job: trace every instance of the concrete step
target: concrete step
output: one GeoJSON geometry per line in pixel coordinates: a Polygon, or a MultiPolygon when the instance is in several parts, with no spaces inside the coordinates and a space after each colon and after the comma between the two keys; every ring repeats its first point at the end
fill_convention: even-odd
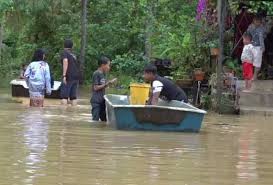
{"type": "MultiPolygon", "coordinates": [[[[270,91],[268,92],[272,91],[273,93],[273,80],[256,80],[258,81],[253,81],[253,87],[252,87],[254,91],[270,91]]],[[[244,89],[245,87],[245,82],[240,80],[238,83],[239,89],[244,89]]]]}
{"type": "Polygon", "coordinates": [[[242,106],[251,107],[258,107],[273,108],[273,90],[272,92],[268,91],[255,91],[257,90],[250,92],[240,92],[239,106],[242,107],[242,106]]]}
{"type": "Polygon", "coordinates": [[[257,107],[251,107],[241,106],[240,109],[240,114],[243,115],[253,115],[257,116],[255,115],[264,116],[271,116],[269,117],[273,116],[273,108],[257,107]]]}
{"type": "Polygon", "coordinates": [[[269,91],[273,92],[273,81],[269,80],[265,80],[261,81],[253,81],[253,90],[256,91],[269,91]]]}

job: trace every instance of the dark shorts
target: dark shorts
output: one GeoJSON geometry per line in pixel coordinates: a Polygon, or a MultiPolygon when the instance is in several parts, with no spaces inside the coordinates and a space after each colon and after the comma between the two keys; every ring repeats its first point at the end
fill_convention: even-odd
{"type": "Polygon", "coordinates": [[[106,108],[105,101],[101,103],[91,103],[92,109],[92,119],[95,121],[100,121],[98,120],[104,121],[108,120],[106,118],[106,108]]]}
{"type": "Polygon", "coordinates": [[[253,76],[253,64],[246,62],[243,61],[243,76],[244,80],[252,80],[253,76]]]}
{"type": "Polygon", "coordinates": [[[72,81],[67,81],[67,83],[66,84],[62,83],[61,88],[61,94],[60,92],[61,99],[68,99],[73,100],[77,99],[77,95],[78,87],[79,82],[76,80],[72,81]]]}

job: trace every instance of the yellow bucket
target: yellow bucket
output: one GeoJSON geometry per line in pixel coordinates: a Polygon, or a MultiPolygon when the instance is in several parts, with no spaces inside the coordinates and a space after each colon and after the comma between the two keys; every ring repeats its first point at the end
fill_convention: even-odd
{"type": "Polygon", "coordinates": [[[150,84],[141,84],[134,83],[130,84],[130,103],[133,105],[145,105],[147,100],[149,99],[149,95],[150,89],[151,88],[150,84]]]}

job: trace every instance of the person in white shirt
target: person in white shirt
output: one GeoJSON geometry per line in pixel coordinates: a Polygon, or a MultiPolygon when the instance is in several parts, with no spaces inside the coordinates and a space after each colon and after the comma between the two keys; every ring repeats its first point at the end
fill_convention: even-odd
{"type": "Polygon", "coordinates": [[[241,60],[243,64],[243,77],[245,81],[245,85],[246,91],[250,91],[251,87],[252,87],[253,71],[254,53],[254,48],[252,44],[251,45],[252,39],[252,38],[251,34],[247,33],[246,32],[243,36],[243,40],[244,46],[243,51],[241,56],[241,60]]]}
{"type": "Polygon", "coordinates": [[[186,103],[188,103],[188,99],[184,91],[170,80],[161,76],[157,75],[157,70],[156,66],[152,65],[149,65],[145,67],[144,72],[144,78],[147,82],[151,83],[152,88],[152,92],[149,99],[148,104],[153,105],[157,105],[158,103],[159,98],[169,101],[174,100],[178,101],[182,101],[186,103]]]}

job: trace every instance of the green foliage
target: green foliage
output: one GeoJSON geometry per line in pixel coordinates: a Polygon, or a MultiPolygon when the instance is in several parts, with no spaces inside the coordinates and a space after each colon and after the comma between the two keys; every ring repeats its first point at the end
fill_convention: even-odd
{"type": "Polygon", "coordinates": [[[80,42],[78,37],[80,24],[78,18],[80,14],[80,4],[72,0],[66,2],[74,4],[64,11],[63,8],[67,5],[61,5],[59,1],[51,1],[47,0],[43,1],[33,1],[28,2],[24,1],[17,2],[13,4],[14,14],[12,11],[5,17],[7,26],[4,35],[4,42],[9,49],[9,57],[2,56],[1,65],[1,70],[5,71],[11,69],[18,72],[9,74],[14,77],[18,75],[21,64],[31,62],[32,56],[35,49],[39,48],[43,48],[47,50],[47,61],[48,61],[56,79],[60,76],[61,72],[59,58],[59,54],[62,48],[64,38],[73,38],[76,46],[76,52],[80,42]],[[10,24],[12,22],[15,24],[10,24]]]}
{"type": "Polygon", "coordinates": [[[143,77],[142,79],[143,71],[143,70],[145,66],[148,62],[143,59],[145,57],[141,56],[138,56],[138,57],[131,54],[125,54],[123,55],[117,55],[115,59],[112,62],[112,71],[110,74],[110,79],[115,78],[119,79],[118,80],[116,84],[116,89],[121,91],[122,92],[127,92],[128,89],[130,84],[136,82],[143,82],[143,77]]]}
{"type": "MultiPolygon", "coordinates": [[[[268,15],[272,15],[273,13],[273,2],[271,1],[246,1],[245,3],[250,5],[251,9],[250,7],[250,12],[257,13],[258,10],[260,9],[267,10],[268,15]]],[[[234,0],[232,0],[230,1],[231,9],[234,12],[232,13],[237,13],[238,11],[240,1],[234,0]]]]}
{"type": "MultiPolygon", "coordinates": [[[[204,26],[194,20],[197,0],[190,1],[184,0],[180,1],[166,0],[153,1],[139,0],[134,1],[128,0],[94,0],[89,2],[88,7],[88,23],[87,28],[88,36],[87,49],[86,51],[85,78],[88,84],[93,71],[97,68],[97,57],[103,54],[107,55],[114,59],[112,73],[116,76],[120,76],[121,82],[128,85],[131,81],[137,81],[141,80],[143,68],[147,63],[144,59],[143,55],[145,46],[146,32],[150,32],[151,38],[149,38],[152,46],[152,56],[159,58],[168,58],[174,61],[177,74],[182,73],[190,74],[194,68],[205,68],[208,63],[208,57],[209,53],[208,46],[210,28],[208,26],[204,32],[204,26]],[[148,30],[146,23],[151,19],[148,30]],[[206,41],[202,40],[206,36],[206,41]]],[[[72,38],[75,44],[74,52],[78,54],[80,50],[81,18],[81,5],[80,1],[74,0],[55,0],[57,1],[47,0],[40,1],[34,0],[22,1],[4,0],[0,0],[0,11],[7,12],[4,17],[6,26],[4,32],[4,42],[7,48],[2,52],[0,73],[3,77],[8,74],[3,71],[12,71],[8,75],[12,76],[16,76],[19,72],[20,64],[31,62],[32,54],[36,48],[45,48],[47,51],[47,59],[54,74],[55,80],[61,77],[61,67],[59,54],[63,47],[63,40],[66,38],[72,38]]]]}
{"type": "MultiPolygon", "coordinates": [[[[174,78],[187,79],[189,78],[195,68],[201,68],[206,70],[209,63],[209,54],[210,56],[209,47],[209,43],[212,39],[213,36],[215,41],[217,38],[215,30],[210,27],[206,26],[206,24],[202,22],[196,22],[194,13],[196,4],[192,3],[187,5],[179,10],[177,14],[171,14],[168,16],[161,19],[164,20],[169,19],[167,22],[170,24],[165,24],[158,22],[156,26],[157,29],[152,39],[153,47],[153,51],[155,55],[164,58],[170,58],[175,63],[173,74],[174,78]]],[[[176,4],[177,8],[181,5],[176,4]]]]}
{"type": "Polygon", "coordinates": [[[210,110],[212,107],[212,96],[208,94],[205,94],[201,96],[201,106],[206,110],[210,110]]]}
{"type": "Polygon", "coordinates": [[[117,55],[115,59],[112,62],[113,70],[117,72],[124,73],[122,74],[130,75],[134,74],[135,75],[139,75],[143,73],[143,70],[145,66],[148,62],[142,59],[144,58],[140,57],[137,59],[134,58],[136,57],[131,54],[125,54],[123,55],[117,55]]]}
{"type": "Polygon", "coordinates": [[[129,76],[124,74],[122,74],[118,72],[112,72],[114,73],[110,73],[109,78],[110,80],[116,78],[117,78],[117,82],[111,87],[113,87],[119,90],[125,90],[125,92],[128,88],[129,89],[130,84],[136,82],[138,82],[138,79],[137,78],[133,76],[129,76]]]}
{"type": "Polygon", "coordinates": [[[185,69],[181,67],[182,68],[178,68],[172,72],[171,73],[172,77],[176,80],[181,79],[186,80],[184,79],[189,79],[193,78],[189,76],[191,75],[185,71],[185,69]]]}
{"type": "Polygon", "coordinates": [[[227,58],[224,62],[226,67],[229,69],[230,69],[234,72],[236,77],[241,78],[242,78],[242,70],[241,66],[240,66],[238,61],[237,59],[227,58]]]}

